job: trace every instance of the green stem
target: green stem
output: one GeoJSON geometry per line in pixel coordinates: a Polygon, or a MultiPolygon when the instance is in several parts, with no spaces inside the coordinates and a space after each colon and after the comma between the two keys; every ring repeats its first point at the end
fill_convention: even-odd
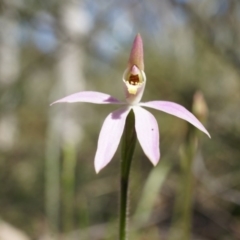
{"type": "Polygon", "coordinates": [[[63,230],[67,232],[73,230],[74,224],[74,202],[75,180],[75,171],[77,159],[76,147],[72,144],[67,142],[64,146],[63,151],[63,168],[62,173],[63,195],[62,203],[63,211],[63,230]]]}
{"type": "Polygon", "coordinates": [[[192,171],[193,161],[195,157],[197,149],[197,140],[196,129],[190,128],[186,141],[181,147],[180,156],[180,165],[181,169],[180,184],[179,192],[178,192],[175,205],[173,221],[172,230],[169,239],[174,240],[178,240],[184,239],[188,240],[191,239],[192,215],[193,188],[194,182],[194,177],[192,171]]]}
{"type": "Polygon", "coordinates": [[[127,238],[127,229],[128,207],[128,197],[129,177],[130,169],[133,155],[136,143],[136,138],[137,140],[135,129],[135,120],[133,111],[131,111],[128,116],[126,120],[126,123],[122,139],[122,151],[121,172],[121,178],[120,182],[121,186],[120,193],[120,217],[119,236],[119,240],[126,240],[127,238]]]}
{"type": "Polygon", "coordinates": [[[50,126],[48,131],[45,161],[45,209],[51,232],[59,232],[59,214],[60,204],[59,206],[60,200],[60,146],[59,137],[56,127],[51,123],[54,121],[50,121],[50,126]]]}
{"type": "Polygon", "coordinates": [[[182,177],[183,191],[184,195],[182,201],[182,230],[183,238],[181,239],[186,239],[186,240],[191,238],[192,208],[193,185],[194,180],[192,171],[193,161],[195,153],[194,145],[191,141],[188,146],[185,146],[185,149],[182,150],[186,152],[184,152],[182,158],[181,156],[182,168],[182,172],[183,176],[182,177]]]}

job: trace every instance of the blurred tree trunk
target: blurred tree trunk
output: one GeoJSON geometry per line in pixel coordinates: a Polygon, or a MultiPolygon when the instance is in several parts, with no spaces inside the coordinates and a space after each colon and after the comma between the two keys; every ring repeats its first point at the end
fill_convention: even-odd
{"type": "MultiPolygon", "coordinates": [[[[48,148],[51,149],[47,155],[46,164],[46,209],[48,218],[52,226],[57,229],[60,223],[59,218],[64,231],[69,231],[74,229],[74,215],[75,211],[74,207],[75,183],[75,170],[77,158],[77,148],[80,144],[82,134],[81,121],[75,113],[77,112],[75,106],[66,104],[51,108],[49,117],[50,125],[49,129],[48,148]],[[62,167],[60,167],[60,158],[62,152],[62,167]],[[60,202],[62,207],[60,211],[60,202]],[[60,212],[63,213],[60,218],[60,212]]],[[[83,73],[83,68],[84,54],[81,45],[82,37],[87,32],[81,31],[82,23],[79,19],[82,15],[80,6],[70,2],[66,2],[60,6],[59,17],[59,21],[64,41],[60,43],[57,55],[58,57],[56,67],[57,84],[54,88],[52,95],[52,99],[56,100],[69,94],[83,90],[85,85],[83,73]]]]}
{"type": "MultiPolygon", "coordinates": [[[[5,2],[1,3],[4,4],[4,8],[0,12],[0,21],[2,26],[5,26],[0,28],[0,93],[2,105],[0,107],[5,108],[9,107],[7,104],[9,104],[9,101],[4,101],[8,96],[3,93],[8,93],[10,97],[14,97],[12,91],[14,84],[17,80],[17,77],[19,73],[19,47],[17,37],[18,29],[18,25],[16,17],[16,11],[9,6],[5,2]]],[[[14,107],[10,106],[9,110],[0,116],[0,150],[6,151],[11,149],[14,143],[16,138],[17,128],[17,120],[14,107]]],[[[14,102],[14,99],[11,101],[14,102]]]]}

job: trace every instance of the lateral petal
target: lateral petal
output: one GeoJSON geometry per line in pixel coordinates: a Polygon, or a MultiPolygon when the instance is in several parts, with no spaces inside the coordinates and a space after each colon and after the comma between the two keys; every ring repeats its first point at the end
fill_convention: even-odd
{"type": "Polygon", "coordinates": [[[142,103],[138,104],[141,106],[148,107],[158,110],[162,111],[175,116],[179,118],[183,119],[187,121],[209,136],[209,138],[211,138],[209,133],[208,132],[199,120],[189,111],[184,107],[176,103],[167,101],[149,101],[151,102],[142,103]]]}
{"type": "Polygon", "coordinates": [[[123,104],[122,102],[115,98],[110,95],[104,93],[92,91],[82,91],[84,92],[80,92],[72,94],[56,101],[51,104],[52,105],[56,103],[65,102],[69,103],[80,102],[85,102],[99,104],[123,104]]]}
{"type": "Polygon", "coordinates": [[[157,164],[160,158],[159,139],[159,133],[158,124],[155,118],[151,113],[144,109],[140,107],[134,105],[133,109],[135,116],[135,127],[137,136],[141,146],[144,152],[151,162],[155,165],[157,164]]]}
{"type": "Polygon", "coordinates": [[[130,108],[129,107],[125,107],[117,110],[109,114],[106,119],[105,119],[101,129],[98,141],[98,145],[94,163],[95,165],[95,169],[97,173],[109,163],[113,157],[116,151],[123,133],[126,118],[130,110],[130,108]]]}

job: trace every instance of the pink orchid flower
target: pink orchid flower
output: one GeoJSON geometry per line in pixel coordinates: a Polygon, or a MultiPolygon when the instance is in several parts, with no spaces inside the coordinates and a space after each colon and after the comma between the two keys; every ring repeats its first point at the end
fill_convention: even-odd
{"type": "Polygon", "coordinates": [[[137,137],[144,152],[151,162],[155,165],[157,164],[160,158],[159,139],[159,133],[157,121],[153,115],[142,107],[147,107],[162,111],[187,121],[209,136],[210,137],[209,133],[196,117],[184,107],[176,103],[167,101],[158,101],[140,102],[143,94],[146,82],[146,76],[144,72],[143,53],[143,46],[140,34],[135,37],[132,48],[128,64],[128,66],[123,75],[123,82],[125,90],[126,99],[125,103],[105,93],[90,91],[84,91],[73,94],[54,102],[53,104],[63,102],[73,103],[74,102],[85,102],[99,104],[117,104],[122,106],[122,107],[110,113],[106,118],[101,129],[98,141],[98,145],[95,157],[95,169],[97,173],[109,163],[113,157],[119,144],[124,129],[126,118],[131,110],[133,110],[135,117],[135,128],[137,137]]]}

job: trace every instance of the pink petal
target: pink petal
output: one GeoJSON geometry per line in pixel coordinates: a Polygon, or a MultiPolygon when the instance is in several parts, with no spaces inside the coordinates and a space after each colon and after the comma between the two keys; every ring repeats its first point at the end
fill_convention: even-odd
{"type": "Polygon", "coordinates": [[[210,134],[208,132],[198,119],[190,112],[185,108],[177,103],[165,101],[150,101],[152,102],[140,103],[139,105],[156,109],[178,117],[187,121],[209,136],[210,138],[210,134]]]}
{"type": "Polygon", "coordinates": [[[131,51],[128,64],[128,67],[131,68],[135,65],[141,70],[143,71],[144,69],[143,52],[143,44],[142,39],[140,34],[137,34],[134,40],[131,51]]]}
{"type": "Polygon", "coordinates": [[[144,152],[151,162],[155,165],[157,164],[160,158],[159,141],[159,133],[158,126],[157,122],[155,118],[151,113],[144,109],[140,107],[135,106],[133,109],[135,116],[135,126],[138,139],[142,148],[144,152]]]}
{"type": "Polygon", "coordinates": [[[95,169],[97,173],[108,164],[111,160],[116,151],[118,146],[124,129],[125,123],[126,118],[130,110],[130,108],[126,107],[117,110],[109,114],[105,120],[101,129],[98,141],[98,145],[97,150],[95,157],[95,169]]]}
{"type": "Polygon", "coordinates": [[[74,102],[85,102],[99,104],[121,104],[122,102],[111,96],[110,95],[99,92],[89,91],[82,91],[84,92],[79,92],[68,96],[56,101],[51,104],[52,105],[56,103],[63,102],[73,103],[74,102]]]}

